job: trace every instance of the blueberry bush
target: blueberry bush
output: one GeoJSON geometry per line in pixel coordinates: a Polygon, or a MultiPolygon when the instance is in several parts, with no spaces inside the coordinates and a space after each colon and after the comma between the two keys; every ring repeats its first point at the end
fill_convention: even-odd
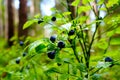
{"type": "Polygon", "coordinates": [[[120,26],[119,28],[120,22],[120,14],[114,11],[120,6],[120,1],[118,0],[106,0],[108,1],[103,0],[99,0],[96,4],[97,9],[91,4],[95,2],[93,1],[95,0],[83,0],[82,5],[79,5],[79,4],[81,0],[76,0],[70,4],[74,6],[76,15],[74,19],[72,15],[71,16],[72,12],[69,11],[69,8],[67,12],[62,12],[54,8],[50,9],[55,13],[53,14],[54,15],[41,17],[36,15],[32,20],[29,20],[24,24],[23,29],[25,29],[29,27],[34,24],[38,24],[41,26],[39,27],[44,26],[47,24],[51,25],[52,32],[50,37],[44,37],[40,39],[37,39],[27,44],[27,39],[25,42],[21,41],[20,41],[18,46],[20,47],[21,51],[21,55],[14,56],[18,58],[11,61],[4,70],[1,71],[2,75],[2,80],[15,80],[13,79],[20,80],[118,80],[120,75],[120,74],[117,73],[120,71],[119,67],[120,63],[120,53],[119,55],[120,49],[120,41],[119,43],[120,37],[120,26]],[[100,15],[101,11],[105,12],[105,17],[100,15]],[[95,20],[91,20],[90,16],[95,16],[95,20]],[[91,12],[88,14],[86,13],[91,12]]]}

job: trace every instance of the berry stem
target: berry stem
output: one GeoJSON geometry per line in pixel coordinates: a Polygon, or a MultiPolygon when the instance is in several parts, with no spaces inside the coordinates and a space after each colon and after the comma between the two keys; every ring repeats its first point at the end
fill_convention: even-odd
{"type": "Polygon", "coordinates": [[[74,54],[78,62],[80,63],[80,62],[76,49],[76,45],[75,38],[73,41],[72,48],[74,52],[74,54]]]}

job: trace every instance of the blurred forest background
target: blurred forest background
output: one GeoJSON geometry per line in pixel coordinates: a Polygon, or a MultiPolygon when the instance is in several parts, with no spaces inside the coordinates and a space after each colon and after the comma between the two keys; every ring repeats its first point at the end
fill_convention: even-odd
{"type": "Polygon", "coordinates": [[[59,6],[60,3],[58,1],[58,3],[54,0],[47,0],[49,1],[43,0],[0,0],[0,40],[1,38],[4,42],[1,45],[1,46],[5,44],[7,41],[7,45],[10,46],[14,44],[14,40],[16,40],[21,39],[21,40],[25,39],[25,37],[30,36],[43,36],[44,34],[43,32],[43,35],[39,35],[44,31],[42,30],[45,30],[40,27],[36,27],[39,25],[36,24],[33,28],[35,29],[28,29],[24,30],[22,29],[24,24],[27,20],[33,19],[36,14],[37,16],[37,14],[41,16],[48,15],[49,15],[53,14],[50,9],[51,8],[57,6],[55,7],[59,7],[60,10],[65,9],[59,6]],[[22,37],[22,39],[21,38],[19,37],[22,37]],[[58,5],[55,5],[56,4],[58,5]]]}
{"type": "MultiPolygon", "coordinates": [[[[42,18],[42,17],[47,15],[50,16],[54,16],[54,12],[51,11],[51,8],[55,8],[61,12],[63,12],[67,11],[67,8],[64,6],[67,6],[67,0],[0,0],[0,77],[5,77],[7,73],[6,72],[3,68],[7,66],[9,62],[10,61],[23,54],[22,53],[23,48],[20,47],[19,42],[22,41],[27,45],[27,44],[32,42],[38,39],[45,37],[50,37],[50,34],[52,34],[52,29],[48,28],[50,27],[50,25],[46,25],[43,27],[40,25],[36,23],[30,27],[24,30],[23,31],[23,26],[26,21],[29,20],[33,19],[34,17],[39,16],[42,18]]],[[[109,51],[106,50],[107,55],[111,56],[114,60],[116,58],[118,61],[120,57],[120,52],[119,54],[120,48],[120,28],[119,28],[115,31],[117,32],[111,32],[107,35],[110,35],[111,39],[111,40],[108,45],[110,46],[109,49],[109,51]]],[[[105,23],[102,23],[101,27],[98,30],[98,31],[97,35],[99,36],[98,41],[102,38],[106,37],[107,34],[101,35],[101,33],[105,31],[110,24],[106,24],[109,19],[111,19],[110,17],[115,15],[120,14],[120,2],[119,5],[115,5],[111,8],[110,9],[112,10],[112,14],[109,15],[105,21],[105,23]]],[[[111,74],[109,75],[106,72],[106,75],[104,80],[120,80],[120,70],[118,66],[116,66],[111,69],[106,70],[106,71],[110,71],[111,74]],[[112,76],[110,78],[106,76],[112,76]]],[[[90,14],[90,20],[86,21],[86,23],[88,23],[92,22],[95,18],[95,17],[92,12],[82,14],[83,16],[86,15],[90,14]]],[[[101,47],[100,48],[96,48],[95,46],[96,51],[94,54],[94,58],[91,59],[95,59],[96,57],[96,53],[103,53],[105,52],[101,49],[105,49],[101,47]]],[[[101,10],[100,15],[103,18],[106,14],[106,12],[101,10]]],[[[91,28],[89,32],[89,35],[91,35],[93,31],[94,33],[94,28],[91,28]]],[[[104,54],[101,54],[97,56],[98,59],[102,57],[99,57],[104,54]]],[[[97,11],[96,3],[94,3],[93,6],[95,6],[97,11]]],[[[73,1],[75,0],[71,0],[71,2],[73,1]]],[[[113,2],[115,1],[113,0],[112,0],[113,2]]],[[[83,3],[79,4],[82,5],[82,4],[83,3]]],[[[100,45],[102,45],[101,43],[100,45]]],[[[6,69],[8,69],[7,67],[6,69]]],[[[103,44],[104,46],[104,43],[103,44]]]]}
{"type": "MultiPolygon", "coordinates": [[[[8,46],[10,46],[14,44],[13,42],[16,40],[23,40],[27,37],[31,38],[30,37],[30,36],[34,37],[39,36],[40,37],[46,36],[48,37],[50,32],[49,30],[43,29],[44,28],[39,26],[41,25],[35,24],[34,27],[27,29],[24,30],[22,29],[24,24],[27,20],[31,20],[32,19],[37,15],[41,16],[41,17],[46,15],[51,16],[49,15],[54,15],[54,12],[51,11],[51,8],[55,8],[61,12],[63,12],[67,11],[67,7],[66,9],[67,4],[66,0],[62,1],[63,0],[57,1],[59,0],[47,0],[49,1],[43,0],[12,0],[0,0],[0,38],[2,42],[1,42],[0,46],[3,46],[5,44],[8,46]],[[46,30],[45,32],[43,31],[46,30]]],[[[119,5],[114,5],[111,10],[113,10],[111,15],[109,16],[114,16],[116,14],[120,13],[119,9],[120,9],[119,5]]],[[[88,23],[92,22],[95,18],[95,17],[92,12],[88,12],[83,15],[87,15],[90,14],[90,15],[91,20],[86,22],[88,23]]],[[[100,11],[100,16],[103,17],[107,14],[106,13],[105,11],[100,11]]],[[[100,34],[104,28],[100,29],[99,29],[98,33],[99,37],[101,37],[100,34]]],[[[117,34],[112,37],[116,38],[118,41],[119,39],[119,34],[117,34]]],[[[92,5],[96,6],[97,2],[95,5],[95,3],[92,5]]],[[[103,26],[105,26],[107,25],[103,23],[103,26]]],[[[94,31],[94,28],[90,30],[93,31],[94,31]]],[[[117,44],[115,43],[113,42],[113,44],[117,44]]],[[[71,1],[72,2],[75,0],[71,1]]],[[[97,9],[96,10],[97,12],[97,9]]]]}

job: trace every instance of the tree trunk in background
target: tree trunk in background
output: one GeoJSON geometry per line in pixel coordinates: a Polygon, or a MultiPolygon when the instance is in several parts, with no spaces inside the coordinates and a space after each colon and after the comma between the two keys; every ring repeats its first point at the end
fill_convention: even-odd
{"type": "Polygon", "coordinates": [[[27,29],[23,30],[23,26],[26,21],[27,21],[27,0],[18,0],[20,1],[19,8],[19,21],[18,32],[18,36],[19,38],[23,36],[26,37],[28,33],[28,30],[27,29]]]}
{"type": "Polygon", "coordinates": [[[30,17],[34,18],[33,17],[35,12],[34,4],[34,0],[31,0],[30,11],[29,9],[30,17]]]}
{"type": "Polygon", "coordinates": [[[0,0],[0,37],[4,36],[3,35],[3,29],[2,16],[2,0],[0,0]]]}
{"type": "Polygon", "coordinates": [[[40,13],[40,0],[34,0],[34,14],[35,14],[38,13],[36,14],[40,13]]]}
{"type": "Polygon", "coordinates": [[[63,4],[60,3],[64,3],[66,6],[66,1],[64,0],[63,1],[59,0],[55,0],[55,4],[56,2],[55,7],[56,9],[62,12],[68,11],[65,5],[64,7],[63,4]]]}
{"type": "Polygon", "coordinates": [[[14,33],[14,19],[13,6],[12,7],[13,0],[8,0],[7,3],[8,1],[7,5],[8,4],[7,8],[8,10],[8,27],[6,29],[7,33],[6,31],[6,36],[8,44],[10,47],[13,43],[13,41],[10,41],[10,38],[13,37],[14,33]]]}

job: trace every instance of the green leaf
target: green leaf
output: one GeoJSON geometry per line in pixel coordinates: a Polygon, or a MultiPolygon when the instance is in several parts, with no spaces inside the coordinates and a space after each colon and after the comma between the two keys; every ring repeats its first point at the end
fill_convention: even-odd
{"type": "Polygon", "coordinates": [[[98,62],[97,66],[95,67],[100,68],[102,67],[103,68],[108,68],[111,64],[111,62],[98,62]]]}
{"type": "Polygon", "coordinates": [[[114,38],[112,38],[110,42],[111,45],[120,45],[120,38],[118,37],[114,38]]]}
{"type": "Polygon", "coordinates": [[[55,49],[56,45],[52,43],[51,43],[49,44],[48,45],[48,50],[51,51],[55,49]]]}
{"type": "Polygon", "coordinates": [[[85,64],[81,63],[80,62],[77,66],[78,69],[83,72],[86,72],[86,68],[85,64]]]}
{"type": "Polygon", "coordinates": [[[107,11],[107,9],[103,7],[102,6],[99,10],[107,11]]]}
{"type": "Polygon", "coordinates": [[[107,31],[107,36],[110,37],[114,35],[115,34],[115,30],[113,30],[108,32],[107,31]]]}
{"type": "Polygon", "coordinates": [[[39,20],[37,19],[32,19],[34,20],[30,20],[26,22],[23,26],[23,29],[25,29],[29,27],[33,24],[39,20]]]}
{"type": "Polygon", "coordinates": [[[70,58],[65,58],[62,60],[66,63],[71,63],[71,62],[70,58]]]}
{"type": "Polygon", "coordinates": [[[69,78],[69,74],[61,74],[60,76],[60,80],[67,80],[65,79],[69,78]]]}
{"type": "Polygon", "coordinates": [[[37,18],[40,18],[40,14],[37,14],[33,17],[37,18]]]}
{"type": "Polygon", "coordinates": [[[115,32],[116,34],[120,34],[120,27],[118,27],[115,32]]]}
{"type": "Polygon", "coordinates": [[[98,3],[100,5],[104,3],[104,0],[99,0],[98,3]]]}
{"type": "Polygon", "coordinates": [[[59,73],[59,69],[54,67],[50,68],[49,69],[44,72],[48,74],[53,73],[59,73]]]}
{"type": "Polygon", "coordinates": [[[108,42],[107,44],[106,39],[103,38],[99,40],[100,41],[96,43],[96,46],[101,49],[105,50],[108,46],[108,42]]]}
{"type": "Polygon", "coordinates": [[[91,8],[90,6],[80,6],[78,9],[78,14],[79,14],[83,12],[89,11],[91,8]]]}
{"type": "MultiPolygon", "coordinates": [[[[70,68],[71,71],[72,69],[72,72],[71,73],[75,75],[77,74],[77,69],[76,64],[72,64],[70,68]]],[[[70,64],[69,63],[69,65],[70,65],[70,64]]]]}
{"type": "Polygon", "coordinates": [[[88,2],[88,0],[82,0],[82,2],[85,6],[88,2]]]}
{"type": "Polygon", "coordinates": [[[63,14],[64,16],[69,15],[72,13],[70,12],[64,12],[63,14]]]}
{"type": "Polygon", "coordinates": [[[92,80],[99,80],[101,78],[101,74],[95,74],[92,76],[92,80]]]}
{"type": "Polygon", "coordinates": [[[74,6],[78,6],[80,2],[80,0],[75,0],[74,3],[73,1],[71,5],[74,6]]]}
{"type": "Polygon", "coordinates": [[[88,17],[86,16],[82,16],[79,18],[78,19],[81,24],[85,22],[86,21],[88,17]]]}
{"type": "Polygon", "coordinates": [[[48,45],[46,41],[42,40],[38,40],[34,42],[29,45],[28,49],[28,53],[32,53],[35,52],[39,53],[45,51],[47,49],[45,49],[47,45],[48,45]]]}
{"type": "Polygon", "coordinates": [[[106,4],[107,8],[109,8],[116,4],[118,5],[118,1],[120,0],[108,0],[108,3],[106,4]]]}
{"type": "Polygon", "coordinates": [[[35,46],[35,50],[38,54],[39,53],[46,51],[45,47],[46,49],[46,45],[43,43],[41,44],[39,44],[36,48],[35,46]]]}
{"type": "Polygon", "coordinates": [[[79,77],[75,80],[83,80],[83,78],[81,77],[79,77]]]}

